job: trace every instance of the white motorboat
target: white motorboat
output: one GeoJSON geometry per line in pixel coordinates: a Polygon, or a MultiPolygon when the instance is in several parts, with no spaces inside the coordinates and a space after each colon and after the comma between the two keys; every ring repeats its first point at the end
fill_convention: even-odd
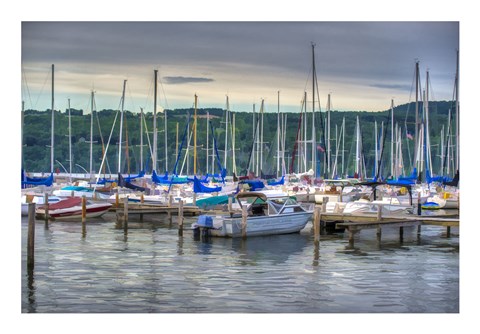
{"type": "MultiPolygon", "coordinates": [[[[82,198],[78,197],[71,197],[62,200],[56,203],[49,205],[48,211],[48,215],[50,219],[72,220],[78,220],[82,218],[82,198]]],[[[86,200],[86,218],[100,217],[108,211],[112,205],[111,203],[103,202],[93,202],[86,200]]],[[[36,208],[36,217],[40,219],[45,219],[46,210],[47,209],[43,206],[36,208]]]]}
{"type": "MultiPolygon", "coordinates": [[[[288,196],[278,197],[268,197],[264,194],[257,192],[246,192],[237,194],[236,199],[242,211],[245,209],[247,213],[246,220],[246,237],[256,236],[271,235],[294,233],[301,231],[313,215],[314,203],[299,203],[293,198],[288,196]]],[[[201,228],[207,230],[211,236],[226,237],[242,237],[242,224],[243,220],[242,213],[233,213],[226,216],[210,216],[204,215],[200,216],[197,222],[191,225],[193,229],[201,228]]]]}

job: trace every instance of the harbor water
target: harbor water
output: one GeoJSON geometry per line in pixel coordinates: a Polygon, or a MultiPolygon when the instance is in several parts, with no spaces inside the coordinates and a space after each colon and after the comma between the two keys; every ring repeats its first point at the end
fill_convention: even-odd
{"type": "Polygon", "coordinates": [[[164,215],[141,222],[133,216],[126,232],[110,212],[102,218],[87,221],[86,233],[82,233],[81,223],[54,221],[45,226],[45,222],[37,220],[35,226],[35,259],[33,271],[28,271],[26,263],[27,219],[22,217],[21,313],[370,313],[459,313],[459,229],[452,228],[449,238],[444,227],[423,226],[419,237],[416,227],[405,228],[402,242],[399,238],[398,228],[386,228],[382,230],[382,240],[377,242],[374,229],[361,231],[356,237],[354,246],[349,246],[347,233],[321,235],[319,246],[315,244],[311,221],[301,233],[266,237],[253,237],[246,240],[225,238],[195,239],[189,227],[196,218],[186,217],[184,235],[179,237],[175,215],[171,224],[164,215]]]}

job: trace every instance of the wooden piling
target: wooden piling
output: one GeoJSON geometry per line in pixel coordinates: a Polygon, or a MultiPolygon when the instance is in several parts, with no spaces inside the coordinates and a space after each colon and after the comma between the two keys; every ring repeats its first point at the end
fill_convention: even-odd
{"type": "Polygon", "coordinates": [[[48,227],[49,213],[49,208],[48,193],[46,193],[44,194],[44,198],[45,216],[45,227],[48,227]]]}
{"type": "Polygon", "coordinates": [[[403,242],[404,233],[404,229],[402,225],[400,228],[399,226],[399,236],[400,242],[403,242]]]}
{"type": "Polygon", "coordinates": [[[82,225],[82,235],[85,236],[86,234],[86,216],[87,212],[86,207],[86,197],[84,194],[82,197],[82,219],[81,217],[82,225]]]}
{"type": "Polygon", "coordinates": [[[421,203],[421,194],[422,193],[418,192],[417,201],[417,215],[420,216],[421,216],[422,212],[421,203]]]}
{"type": "MultiPolygon", "coordinates": [[[[172,207],[173,199],[173,195],[171,194],[169,194],[168,199],[168,208],[171,208],[172,207]]],[[[172,214],[171,210],[168,210],[167,213],[167,217],[170,223],[172,223],[172,214]]]]}
{"type": "Polygon", "coordinates": [[[320,229],[321,213],[320,208],[315,208],[314,213],[314,242],[319,242],[320,238],[320,229]]]}
{"type": "Polygon", "coordinates": [[[178,218],[178,234],[179,236],[183,236],[183,219],[184,221],[183,212],[183,204],[184,204],[183,200],[181,200],[179,201],[178,218]]]}
{"type": "Polygon", "coordinates": [[[449,226],[447,226],[446,237],[449,238],[450,238],[451,234],[451,227],[449,226]]]}
{"type": "Polygon", "coordinates": [[[243,206],[242,209],[242,218],[241,227],[242,239],[246,239],[247,235],[247,219],[248,215],[246,206],[243,206]]]}
{"type": "Polygon", "coordinates": [[[329,200],[329,197],[323,197],[322,202],[322,213],[326,213],[326,207],[329,200]]]}
{"type": "Polygon", "coordinates": [[[195,192],[193,194],[193,206],[196,206],[196,198],[197,196],[195,192]]]}
{"type": "Polygon", "coordinates": [[[353,229],[355,228],[350,227],[349,229],[348,227],[349,237],[349,246],[352,247],[354,246],[354,233],[357,232],[353,229]]]}
{"type": "Polygon", "coordinates": [[[119,206],[119,196],[118,189],[115,195],[115,207],[118,208],[119,206]]]}
{"type": "Polygon", "coordinates": [[[124,212],[123,223],[124,231],[127,231],[128,229],[128,197],[124,197],[123,202],[124,200],[124,212]]]}
{"type": "MultiPolygon", "coordinates": [[[[143,204],[144,202],[144,193],[142,192],[141,194],[140,203],[143,204]]],[[[143,222],[143,213],[140,213],[140,221],[143,222]]]]}
{"type": "Polygon", "coordinates": [[[382,230],[380,225],[378,225],[376,229],[376,234],[377,242],[380,242],[381,240],[382,230]]]}
{"type": "Polygon", "coordinates": [[[378,205],[377,214],[377,221],[381,221],[382,219],[382,210],[383,212],[382,208],[383,209],[382,205],[378,205]]]}
{"type": "Polygon", "coordinates": [[[231,216],[233,211],[232,208],[233,197],[232,196],[228,196],[228,211],[231,216]]]}
{"type": "Polygon", "coordinates": [[[34,267],[34,254],[35,232],[35,203],[29,203],[28,206],[28,225],[27,248],[27,268],[29,269],[33,269],[34,267]]]}

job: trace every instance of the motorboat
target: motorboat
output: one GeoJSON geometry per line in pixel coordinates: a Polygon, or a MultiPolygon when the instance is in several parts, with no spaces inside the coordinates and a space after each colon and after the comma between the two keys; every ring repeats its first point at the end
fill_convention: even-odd
{"type": "Polygon", "coordinates": [[[314,209],[314,203],[299,203],[292,196],[271,197],[259,192],[243,192],[236,195],[236,202],[240,207],[241,211],[222,216],[218,216],[200,215],[196,223],[192,224],[193,229],[202,229],[208,232],[209,236],[228,237],[243,237],[242,231],[243,212],[246,212],[246,237],[257,236],[272,235],[294,233],[301,231],[312,217],[314,209]]]}
{"type": "MultiPolygon", "coordinates": [[[[53,204],[49,204],[48,209],[48,215],[49,219],[59,219],[78,220],[82,218],[82,198],[78,197],[70,197],[53,204]]],[[[86,200],[86,218],[100,217],[108,211],[112,205],[111,203],[86,200]]],[[[36,209],[36,217],[39,219],[45,219],[46,210],[46,206],[41,206],[36,209]]]]}

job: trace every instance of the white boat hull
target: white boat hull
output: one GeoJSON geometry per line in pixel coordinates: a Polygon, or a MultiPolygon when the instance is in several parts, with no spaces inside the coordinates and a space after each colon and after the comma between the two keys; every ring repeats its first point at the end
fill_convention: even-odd
{"type": "MultiPolygon", "coordinates": [[[[63,220],[80,220],[82,217],[82,206],[73,206],[65,209],[49,210],[48,214],[50,219],[63,220]]],[[[87,205],[86,212],[86,218],[93,218],[100,217],[108,211],[112,205],[108,203],[103,203],[99,204],[95,204],[87,205]]],[[[36,217],[39,219],[45,219],[45,208],[40,208],[36,210],[36,217]]]]}
{"type": "MultiPolygon", "coordinates": [[[[312,216],[312,212],[305,212],[303,213],[297,213],[277,215],[267,216],[255,216],[247,218],[246,237],[296,233],[302,230],[312,216]]],[[[242,237],[242,217],[236,217],[231,218],[221,217],[213,217],[213,227],[210,231],[211,236],[230,237],[242,237]]]]}

